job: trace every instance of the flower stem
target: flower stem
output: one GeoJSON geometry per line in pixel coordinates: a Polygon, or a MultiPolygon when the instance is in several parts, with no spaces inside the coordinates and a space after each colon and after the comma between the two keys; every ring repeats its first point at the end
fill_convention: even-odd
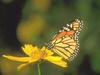
{"type": "Polygon", "coordinates": [[[38,64],[38,75],[41,75],[40,65],[40,61],[38,64]]]}

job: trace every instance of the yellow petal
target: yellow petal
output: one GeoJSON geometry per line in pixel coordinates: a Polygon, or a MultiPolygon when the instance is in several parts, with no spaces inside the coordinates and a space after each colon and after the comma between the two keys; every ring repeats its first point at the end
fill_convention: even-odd
{"type": "Polygon", "coordinates": [[[23,48],[22,46],[22,50],[25,51],[23,52],[29,56],[33,56],[32,55],[36,49],[37,50],[39,49],[36,47],[34,47],[30,44],[26,44],[23,48]]]}
{"type": "Polygon", "coordinates": [[[30,63],[25,63],[23,64],[22,64],[17,67],[18,71],[19,71],[29,64],[30,63]]]}
{"type": "Polygon", "coordinates": [[[39,60],[38,58],[31,58],[29,62],[29,63],[33,63],[39,60]]]}
{"type": "Polygon", "coordinates": [[[17,67],[17,68],[19,71],[27,66],[27,65],[32,64],[38,60],[35,59],[33,60],[31,60],[27,63],[22,64],[17,67]]]}
{"type": "Polygon", "coordinates": [[[30,59],[30,57],[17,57],[8,55],[4,55],[2,56],[8,59],[13,61],[24,62],[28,62],[30,59]]]}
{"type": "Polygon", "coordinates": [[[45,51],[47,49],[43,46],[41,50],[41,51],[45,51]]]}
{"type": "Polygon", "coordinates": [[[63,57],[55,56],[49,56],[45,58],[44,59],[52,63],[62,67],[67,67],[67,62],[63,61],[62,58],[63,57]]]}
{"type": "Polygon", "coordinates": [[[18,71],[19,71],[25,68],[27,65],[32,64],[38,60],[36,59],[32,60],[31,60],[27,63],[22,64],[17,67],[18,71]]]}
{"type": "Polygon", "coordinates": [[[55,53],[50,50],[46,50],[47,56],[50,56],[54,54],[55,53]]]}
{"type": "Polygon", "coordinates": [[[49,51],[46,47],[42,47],[41,51],[44,51],[47,55],[48,56],[55,54],[50,50],[49,51]]]}

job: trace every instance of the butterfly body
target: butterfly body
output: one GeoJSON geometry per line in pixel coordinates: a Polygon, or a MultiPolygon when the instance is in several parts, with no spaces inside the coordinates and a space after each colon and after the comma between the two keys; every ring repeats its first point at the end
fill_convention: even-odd
{"type": "Polygon", "coordinates": [[[49,48],[51,49],[57,54],[61,56],[69,61],[74,60],[72,59],[76,56],[79,49],[78,50],[79,46],[78,39],[79,36],[78,36],[80,32],[82,24],[82,22],[80,20],[76,19],[69,24],[66,25],[68,26],[63,27],[63,29],[59,31],[59,33],[55,35],[51,41],[50,42],[49,48]]]}

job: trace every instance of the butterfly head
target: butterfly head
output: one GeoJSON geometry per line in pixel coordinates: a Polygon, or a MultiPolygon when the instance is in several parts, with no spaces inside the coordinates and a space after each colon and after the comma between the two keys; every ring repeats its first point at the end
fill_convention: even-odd
{"type": "Polygon", "coordinates": [[[72,30],[77,31],[81,29],[83,24],[83,21],[79,20],[80,19],[76,19],[70,24],[70,28],[72,28],[72,30]]]}
{"type": "Polygon", "coordinates": [[[81,30],[83,26],[83,21],[82,21],[78,19],[74,19],[73,22],[72,20],[70,24],[67,24],[67,26],[63,27],[63,31],[68,31],[66,32],[72,31],[77,32],[81,30]]]}

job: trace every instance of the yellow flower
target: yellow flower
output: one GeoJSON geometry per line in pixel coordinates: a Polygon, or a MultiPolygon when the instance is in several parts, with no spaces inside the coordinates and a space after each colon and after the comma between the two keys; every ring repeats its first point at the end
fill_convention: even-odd
{"type": "Polygon", "coordinates": [[[25,57],[17,57],[8,55],[4,55],[2,56],[10,60],[15,61],[22,62],[24,63],[18,66],[18,70],[19,70],[23,67],[29,64],[32,64],[38,61],[40,61],[45,60],[57,65],[63,67],[67,67],[67,63],[61,59],[63,58],[59,56],[55,56],[52,54],[54,54],[50,49],[49,51],[46,47],[42,47],[42,49],[39,48],[35,46],[32,46],[31,44],[27,44],[23,47],[22,48],[23,52],[28,55],[25,57]]]}

